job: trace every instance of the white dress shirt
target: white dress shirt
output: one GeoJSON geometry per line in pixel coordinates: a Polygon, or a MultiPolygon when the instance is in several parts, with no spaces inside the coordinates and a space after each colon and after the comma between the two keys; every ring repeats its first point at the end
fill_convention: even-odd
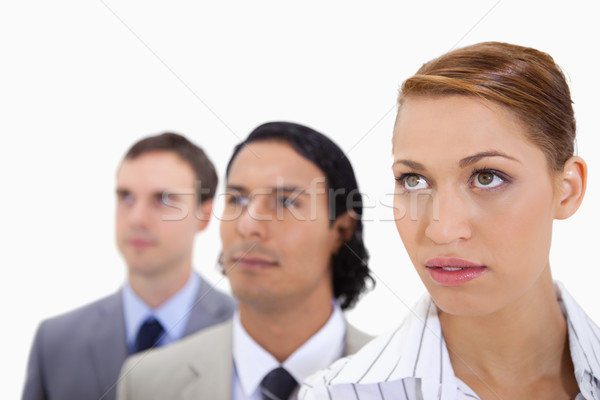
{"type": "Polygon", "coordinates": [[[158,308],[153,309],[146,304],[132,289],[128,283],[125,283],[122,292],[123,306],[127,344],[130,352],[132,351],[136,338],[138,332],[144,321],[150,317],[154,317],[163,327],[165,334],[157,344],[161,346],[172,343],[182,338],[190,317],[190,311],[193,307],[199,292],[201,283],[199,276],[195,273],[191,273],[190,277],[186,283],[181,289],[158,308]]]}
{"type": "Polygon", "coordinates": [[[233,319],[233,347],[234,369],[232,383],[232,400],[261,400],[259,385],[265,375],[275,368],[282,366],[292,375],[299,384],[316,371],[327,366],[342,356],[345,344],[345,335],[346,325],[339,305],[334,303],[332,315],[324,326],[314,335],[286,359],[283,363],[279,363],[276,359],[253,340],[245,330],[240,321],[239,314],[235,313],[233,319]]]}
{"type": "MultiPolygon", "coordinates": [[[[432,399],[449,400],[480,399],[467,385],[455,376],[442,333],[436,307],[429,295],[425,295],[397,329],[374,340],[353,356],[339,360],[330,367],[311,376],[301,388],[299,399],[355,399],[360,400],[375,399],[379,400],[390,399],[432,399]]],[[[567,320],[570,352],[580,393],[575,400],[600,400],[600,328],[586,315],[561,284],[556,282],[557,298],[567,320]]]]}

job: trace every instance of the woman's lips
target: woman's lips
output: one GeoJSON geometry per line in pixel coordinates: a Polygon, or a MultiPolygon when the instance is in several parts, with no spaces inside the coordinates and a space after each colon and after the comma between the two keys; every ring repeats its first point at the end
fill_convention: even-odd
{"type": "Polygon", "coordinates": [[[485,266],[468,260],[457,258],[436,257],[431,259],[426,262],[426,266],[433,280],[445,286],[457,286],[479,277],[487,271],[487,267],[485,266]]]}

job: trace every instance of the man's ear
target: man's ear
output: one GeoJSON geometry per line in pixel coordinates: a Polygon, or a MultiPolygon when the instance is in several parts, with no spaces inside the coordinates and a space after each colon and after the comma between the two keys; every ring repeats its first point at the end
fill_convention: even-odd
{"type": "Polygon", "coordinates": [[[556,205],[555,216],[556,219],[564,219],[568,218],[576,212],[583,200],[587,184],[587,166],[585,162],[581,157],[573,156],[566,162],[563,170],[558,179],[558,201],[556,205]]]}
{"type": "Polygon", "coordinates": [[[332,254],[337,254],[339,250],[344,243],[350,241],[356,229],[357,221],[357,214],[353,211],[348,211],[338,217],[334,222],[331,229],[332,229],[334,235],[334,239],[332,243],[332,254]]]}
{"type": "Polygon", "coordinates": [[[195,217],[198,221],[197,230],[198,232],[202,231],[207,228],[212,214],[213,206],[213,202],[212,198],[207,200],[203,200],[201,204],[196,207],[196,213],[195,217]]]}

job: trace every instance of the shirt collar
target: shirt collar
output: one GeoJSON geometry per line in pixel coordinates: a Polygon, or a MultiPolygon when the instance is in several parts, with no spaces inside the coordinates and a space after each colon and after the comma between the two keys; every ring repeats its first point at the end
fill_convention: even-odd
{"type": "MultiPolygon", "coordinates": [[[[462,391],[470,389],[454,375],[440,323],[436,306],[429,295],[425,295],[414,311],[409,323],[413,325],[408,332],[408,338],[404,343],[419,343],[419,346],[405,347],[400,351],[404,354],[395,370],[389,380],[415,377],[432,383],[437,382],[449,387],[454,385],[460,387],[462,391]]],[[[589,393],[593,391],[600,397],[600,362],[595,350],[600,348],[600,328],[586,315],[584,311],[575,301],[560,282],[555,282],[557,300],[562,309],[568,324],[568,335],[571,357],[573,362],[575,375],[582,393],[589,393]]]]}
{"type": "Polygon", "coordinates": [[[600,328],[586,315],[584,311],[571,296],[560,282],[556,282],[555,286],[558,300],[568,323],[568,332],[570,352],[575,371],[575,375],[580,387],[581,393],[588,393],[595,391],[597,398],[600,397],[600,353],[595,352],[600,348],[600,328]]]}
{"type": "MultiPolygon", "coordinates": [[[[414,344],[401,349],[402,358],[393,374],[399,377],[413,377],[424,378],[438,376],[442,373],[436,366],[443,365],[443,361],[447,355],[447,349],[443,336],[436,306],[429,295],[425,295],[411,312],[413,314],[395,331],[393,335],[407,335],[406,340],[401,342],[414,344]],[[423,350],[427,350],[429,359],[441,360],[430,365],[420,360],[424,355],[423,350]],[[437,349],[438,356],[434,357],[434,349],[437,349]],[[413,345],[419,342],[419,346],[413,345]]],[[[555,286],[557,299],[568,323],[570,349],[576,374],[587,372],[596,378],[600,378],[600,361],[596,354],[594,349],[600,346],[600,329],[585,313],[566,290],[562,283],[556,282],[555,286]]]]}
{"type": "Polygon", "coordinates": [[[382,356],[395,359],[396,363],[390,371],[387,381],[397,383],[406,378],[415,378],[421,382],[421,388],[424,398],[454,399],[457,386],[471,395],[475,394],[454,375],[445,340],[443,335],[436,305],[427,293],[411,311],[411,316],[405,320],[401,326],[390,335],[397,337],[389,344],[397,348],[387,350],[382,356]]]}
{"type": "Polygon", "coordinates": [[[269,353],[256,343],[245,330],[240,321],[239,313],[236,311],[233,318],[233,356],[236,373],[243,391],[247,397],[251,396],[258,388],[265,375],[273,369],[282,366],[300,383],[317,370],[324,368],[343,355],[345,344],[344,340],[346,327],[342,312],[338,304],[334,301],[332,314],[326,324],[314,335],[293,353],[281,364],[269,353]]]}
{"type": "MultiPolygon", "coordinates": [[[[426,293],[411,311],[400,327],[380,337],[366,346],[352,358],[345,368],[343,373],[330,378],[331,385],[341,384],[340,390],[344,390],[343,385],[348,383],[361,384],[379,384],[381,389],[385,384],[389,389],[400,390],[405,381],[420,381],[424,398],[455,399],[457,389],[472,398],[478,398],[472,390],[455,376],[441,329],[437,309],[430,296],[426,293]]],[[[561,283],[557,281],[556,286],[557,299],[567,320],[570,350],[577,380],[582,394],[595,393],[595,396],[585,398],[600,398],[600,380],[598,374],[600,370],[599,354],[600,344],[600,329],[585,313],[569,294],[561,283]]]]}
{"type": "Polygon", "coordinates": [[[143,322],[150,316],[154,316],[164,328],[166,335],[160,343],[165,344],[170,343],[179,339],[183,336],[186,327],[189,320],[190,311],[193,306],[200,288],[201,281],[196,273],[192,273],[186,283],[181,289],[158,308],[153,309],[146,304],[133,290],[127,281],[122,290],[123,307],[127,342],[130,347],[133,345],[138,331],[143,322]]]}

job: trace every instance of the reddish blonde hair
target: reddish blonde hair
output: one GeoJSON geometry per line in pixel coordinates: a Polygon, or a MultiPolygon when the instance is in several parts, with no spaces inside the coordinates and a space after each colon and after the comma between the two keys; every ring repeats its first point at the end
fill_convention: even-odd
{"type": "Polygon", "coordinates": [[[415,75],[406,80],[401,87],[398,102],[400,108],[404,99],[417,96],[435,96],[458,95],[474,96],[499,104],[512,112],[526,127],[528,138],[544,152],[551,168],[556,171],[561,171],[566,161],[573,155],[576,125],[569,88],[564,75],[550,55],[532,48],[497,42],[484,42],[452,51],[424,64],[415,75]]]}

